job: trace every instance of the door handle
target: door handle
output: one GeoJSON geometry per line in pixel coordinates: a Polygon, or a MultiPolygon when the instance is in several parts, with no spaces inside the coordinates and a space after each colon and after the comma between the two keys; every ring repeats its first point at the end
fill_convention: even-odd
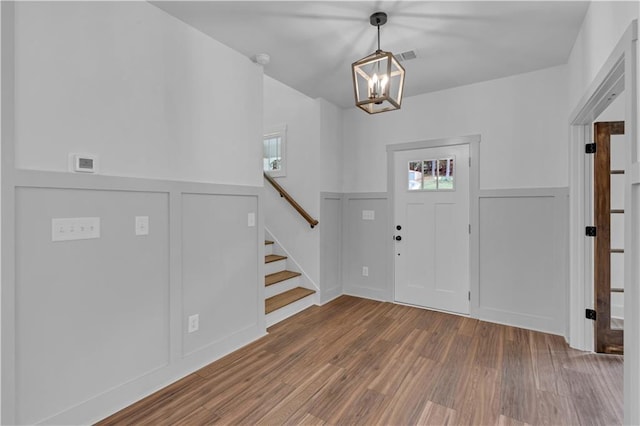
{"type": "Polygon", "coordinates": [[[398,235],[399,236],[395,236],[395,240],[397,241],[401,241],[402,237],[398,235]]]}

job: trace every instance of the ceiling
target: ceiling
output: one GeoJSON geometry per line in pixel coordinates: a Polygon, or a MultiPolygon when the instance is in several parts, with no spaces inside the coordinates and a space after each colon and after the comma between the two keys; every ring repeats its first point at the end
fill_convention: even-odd
{"type": "Polygon", "coordinates": [[[376,28],[369,24],[370,13],[383,10],[389,16],[387,24],[381,27],[381,48],[397,55],[408,50],[414,50],[418,58],[401,62],[406,70],[405,97],[536,70],[566,63],[587,9],[589,2],[575,1],[357,1],[353,2],[331,1],[158,1],[153,4],[250,58],[259,53],[268,53],[272,60],[265,67],[265,74],[313,98],[321,97],[341,107],[353,106],[353,90],[351,80],[351,63],[373,52],[376,48],[376,28]]]}

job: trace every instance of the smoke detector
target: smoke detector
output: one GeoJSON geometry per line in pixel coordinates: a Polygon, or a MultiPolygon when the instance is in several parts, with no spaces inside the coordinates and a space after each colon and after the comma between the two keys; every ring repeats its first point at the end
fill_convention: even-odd
{"type": "Polygon", "coordinates": [[[270,55],[265,53],[260,53],[255,55],[252,59],[253,61],[254,62],[263,66],[269,64],[270,60],[270,55]]]}

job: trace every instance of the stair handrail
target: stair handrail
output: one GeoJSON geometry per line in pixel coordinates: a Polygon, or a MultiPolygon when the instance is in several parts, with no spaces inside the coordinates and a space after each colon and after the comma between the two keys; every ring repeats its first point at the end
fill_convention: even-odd
{"type": "Polygon", "coordinates": [[[281,197],[285,198],[294,209],[309,223],[312,229],[319,223],[318,220],[315,219],[308,213],[289,195],[285,189],[281,186],[270,176],[266,172],[262,172],[265,178],[279,193],[281,197]]]}

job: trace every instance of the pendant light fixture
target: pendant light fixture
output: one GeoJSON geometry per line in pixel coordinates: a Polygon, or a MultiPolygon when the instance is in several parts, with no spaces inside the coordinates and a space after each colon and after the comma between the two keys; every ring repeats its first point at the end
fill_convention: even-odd
{"type": "Polygon", "coordinates": [[[352,73],[354,86],[355,102],[356,106],[370,114],[400,109],[401,105],[405,71],[391,52],[381,51],[380,46],[380,27],[387,22],[387,15],[383,12],[376,12],[370,16],[370,24],[377,27],[378,37],[378,49],[373,53],[357,61],[352,64],[352,73]]]}

